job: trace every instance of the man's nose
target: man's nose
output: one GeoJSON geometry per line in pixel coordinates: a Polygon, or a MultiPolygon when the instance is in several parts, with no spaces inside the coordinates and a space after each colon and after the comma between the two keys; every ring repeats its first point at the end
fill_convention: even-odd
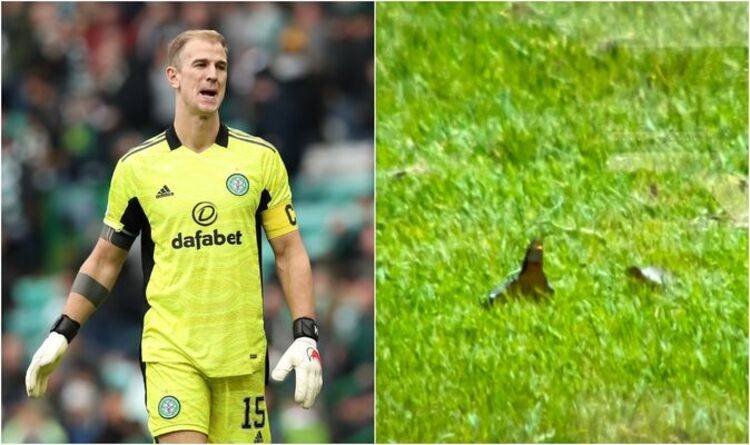
{"type": "Polygon", "coordinates": [[[215,66],[210,66],[207,71],[207,80],[212,81],[216,81],[218,78],[218,71],[215,66]]]}

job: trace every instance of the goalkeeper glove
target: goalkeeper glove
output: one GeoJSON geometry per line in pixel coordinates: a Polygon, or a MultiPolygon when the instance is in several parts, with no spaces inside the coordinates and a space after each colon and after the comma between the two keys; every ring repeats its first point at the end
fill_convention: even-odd
{"type": "Polygon", "coordinates": [[[276,381],[283,381],[291,370],[295,370],[296,381],[295,386],[295,402],[300,403],[303,408],[311,408],[322,386],[322,371],[321,358],[317,348],[318,330],[314,320],[305,317],[295,320],[293,329],[295,340],[285,352],[272,372],[271,377],[276,381]]]}
{"type": "Polygon", "coordinates": [[[76,334],[80,326],[80,324],[63,314],[57,321],[51,330],[49,335],[34,355],[27,371],[25,380],[26,384],[27,394],[32,397],[42,397],[46,391],[48,379],[50,375],[57,367],[61,361],[63,355],[67,349],[69,343],[76,334]]]}

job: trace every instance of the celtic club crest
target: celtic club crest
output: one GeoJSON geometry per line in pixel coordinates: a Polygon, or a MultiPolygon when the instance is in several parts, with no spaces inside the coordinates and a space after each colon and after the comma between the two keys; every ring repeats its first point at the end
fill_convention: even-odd
{"type": "Polygon", "coordinates": [[[247,193],[249,189],[249,182],[247,178],[243,175],[239,173],[231,174],[227,179],[226,184],[228,190],[233,194],[237,196],[241,196],[247,193]]]}
{"type": "Polygon", "coordinates": [[[159,401],[158,409],[160,416],[166,419],[171,419],[175,417],[180,413],[181,405],[178,399],[172,396],[165,396],[159,401]]]}

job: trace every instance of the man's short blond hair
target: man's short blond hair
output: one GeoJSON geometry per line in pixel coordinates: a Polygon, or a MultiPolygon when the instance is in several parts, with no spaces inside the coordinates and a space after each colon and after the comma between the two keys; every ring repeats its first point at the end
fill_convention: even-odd
{"type": "Polygon", "coordinates": [[[212,42],[220,43],[228,56],[228,48],[224,36],[215,30],[189,30],[181,33],[177,36],[169,43],[167,55],[169,66],[179,67],[180,62],[181,62],[179,58],[181,51],[187,43],[189,41],[193,39],[200,39],[212,42]]]}

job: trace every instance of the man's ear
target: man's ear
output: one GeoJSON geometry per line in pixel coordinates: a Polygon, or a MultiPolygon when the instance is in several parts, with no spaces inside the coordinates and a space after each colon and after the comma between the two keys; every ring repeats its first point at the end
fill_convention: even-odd
{"type": "Polygon", "coordinates": [[[167,79],[170,85],[171,86],[176,89],[179,88],[179,82],[178,73],[176,68],[172,66],[168,66],[165,71],[167,79]]]}

